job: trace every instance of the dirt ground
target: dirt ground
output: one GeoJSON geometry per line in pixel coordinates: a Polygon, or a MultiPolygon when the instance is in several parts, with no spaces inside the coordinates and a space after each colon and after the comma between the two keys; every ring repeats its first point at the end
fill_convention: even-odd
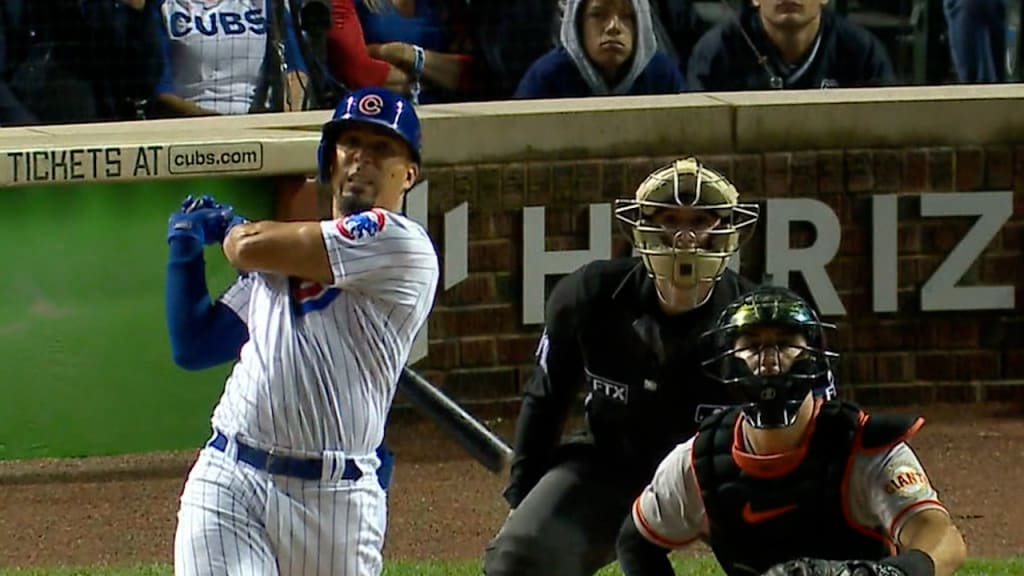
{"type": "MultiPolygon", "coordinates": [[[[177,497],[196,452],[114,458],[0,463],[0,566],[81,565],[171,561],[177,497]]],[[[931,406],[919,410],[930,421],[912,443],[966,537],[972,556],[1004,556],[1024,553],[1024,503],[1019,482],[1024,473],[1024,409],[1001,406],[931,406]]],[[[507,510],[500,496],[504,478],[495,476],[465,456],[461,449],[426,422],[413,421],[389,427],[389,442],[398,458],[391,492],[386,557],[410,560],[479,558],[486,542],[497,529],[507,510]]],[[[512,422],[496,420],[487,423],[508,438],[512,422]]]]}

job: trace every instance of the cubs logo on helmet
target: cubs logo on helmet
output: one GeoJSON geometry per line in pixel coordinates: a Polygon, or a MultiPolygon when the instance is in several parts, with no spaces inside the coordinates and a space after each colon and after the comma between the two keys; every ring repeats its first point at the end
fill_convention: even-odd
{"type": "Polygon", "coordinates": [[[383,99],[377,94],[368,94],[361,97],[355,105],[360,113],[369,116],[377,116],[382,112],[384,105],[383,99]]]}
{"type": "Polygon", "coordinates": [[[350,215],[338,222],[337,226],[340,234],[344,237],[350,240],[357,240],[372,237],[378,234],[384,227],[386,220],[385,214],[380,209],[373,209],[350,215]]]}

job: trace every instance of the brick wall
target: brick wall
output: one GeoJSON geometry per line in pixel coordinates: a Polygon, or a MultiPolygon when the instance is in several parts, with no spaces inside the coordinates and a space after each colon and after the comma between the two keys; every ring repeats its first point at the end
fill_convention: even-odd
{"type": "MultiPolygon", "coordinates": [[[[843,226],[840,252],[827,269],[847,310],[847,316],[829,319],[838,322],[842,378],[849,396],[865,403],[948,402],[1024,399],[1024,261],[1021,250],[1024,221],[1024,147],[1017,148],[897,149],[798,152],[705,157],[705,161],[728,175],[748,201],[787,196],[818,198],[833,207],[843,226]],[[960,284],[1015,284],[1017,310],[949,313],[919,311],[918,289],[974,223],[972,218],[921,218],[917,192],[1014,190],[1014,215],[960,284]],[[899,312],[885,314],[871,312],[871,195],[879,193],[899,193],[899,312]]],[[[532,368],[532,357],[542,326],[521,324],[522,206],[546,205],[547,250],[588,248],[587,205],[627,196],[650,171],[672,158],[655,158],[426,168],[430,188],[430,230],[443,254],[443,213],[469,201],[469,279],[446,291],[441,286],[429,324],[429,356],[413,366],[462,402],[481,403],[516,398],[532,368]]],[[[742,271],[754,278],[762,277],[763,224],[753,240],[743,249],[742,271]]],[[[796,225],[791,232],[793,245],[811,242],[809,231],[796,225]]],[[[613,254],[627,254],[630,249],[616,227],[613,254]]]]}

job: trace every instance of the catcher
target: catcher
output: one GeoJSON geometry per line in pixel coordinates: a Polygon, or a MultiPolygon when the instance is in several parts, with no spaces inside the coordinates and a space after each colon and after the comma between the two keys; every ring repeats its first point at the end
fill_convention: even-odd
{"type": "Polygon", "coordinates": [[[825,331],[835,327],[822,323],[808,303],[786,289],[765,285],[736,300],[720,316],[716,326],[702,337],[711,355],[703,363],[707,375],[734,391],[739,405],[704,419],[695,437],[677,446],[660,464],[652,481],[634,502],[632,516],[623,523],[616,547],[625,576],[673,575],[667,552],[699,540],[707,542],[728,576],[950,576],[964,562],[966,546],[907,440],[924,424],[920,417],[868,414],[849,402],[816,400],[810,391],[824,379],[829,379],[837,354],[827,350],[825,331]]]}

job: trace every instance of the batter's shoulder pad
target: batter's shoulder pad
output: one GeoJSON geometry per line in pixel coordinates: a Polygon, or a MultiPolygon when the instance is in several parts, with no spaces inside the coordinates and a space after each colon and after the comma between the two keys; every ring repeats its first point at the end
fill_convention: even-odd
{"type": "Polygon", "coordinates": [[[866,414],[861,439],[861,448],[868,451],[875,451],[887,449],[910,438],[924,425],[924,419],[919,416],[907,414],[866,414]]]}

